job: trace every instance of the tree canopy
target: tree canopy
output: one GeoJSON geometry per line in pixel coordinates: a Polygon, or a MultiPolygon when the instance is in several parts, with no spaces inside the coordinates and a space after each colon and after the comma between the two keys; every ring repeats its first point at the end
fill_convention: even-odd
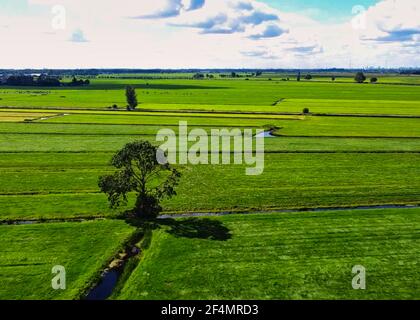
{"type": "Polygon", "coordinates": [[[357,72],[356,77],[355,75],[355,80],[357,83],[361,83],[365,82],[367,78],[366,77],[363,72],[357,72]]]}
{"type": "Polygon", "coordinates": [[[131,86],[127,86],[126,89],[126,97],[128,108],[129,110],[133,110],[138,106],[137,95],[135,91],[135,88],[131,86]]]}
{"type": "Polygon", "coordinates": [[[137,141],[126,145],[114,155],[111,161],[111,165],[118,169],[113,174],[101,176],[98,184],[102,192],[107,194],[111,209],[127,204],[129,193],[136,193],[136,199],[135,206],[132,212],[136,217],[145,218],[155,218],[162,210],[160,204],[161,200],[172,197],[176,195],[175,187],[178,185],[181,175],[176,169],[171,168],[169,164],[160,164],[157,159],[157,153],[158,149],[147,141],[137,141]]]}

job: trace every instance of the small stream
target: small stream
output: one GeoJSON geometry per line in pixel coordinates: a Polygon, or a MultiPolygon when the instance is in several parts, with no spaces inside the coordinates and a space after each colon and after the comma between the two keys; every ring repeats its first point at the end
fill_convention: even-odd
{"type": "Polygon", "coordinates": [[[105,300],[110,297],[113,292],[114,288],[115,288],[122,273],[122,267],[117,269],[107,270],[102,274],[100,282],[94,287],[90,290],[88,294],[85,298],[85,300],[105,300]]]}
{"type": "Polygon", "coordinates": [[[275,138],[277,137],[272,134],[272,131],[265,131],[261,133],[260,133],[254,136],[257,138],[275,138]]]}
{"type": "Polygon", "coordinates": [[[110,264],[104,271],[101,276],[99,282],[92,287],[84,298],[84,300],[106,300],[112,295],[129,260],[140,254],[140,249],[135,245],[130,245],[125,248],[122,258],[121,252],[110,264]]]}

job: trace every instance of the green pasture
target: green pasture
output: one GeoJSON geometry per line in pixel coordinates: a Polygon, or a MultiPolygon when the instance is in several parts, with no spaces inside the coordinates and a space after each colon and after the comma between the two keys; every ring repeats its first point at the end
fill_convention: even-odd
{"type": "Polygon", "coordinates": [[[230,299],[239,300],[274,299],[418,299],[420,295],[418,256],[420,252],[418,229],[420,221],[420,209],[386,210],[317,212],[277,214],[227,216],[215,218],[191,219],[180,220],[177,224],[162,225],[154,231],[151,243],[138,267],[133,272],[116,298],[121,299],[230,299]],[[352,267],[360,264],[366,268],[366,290],[353,290],[352,285],[352,267]]]}
{"type": "Polygon", "coordinates": [[[93,79],[90,86],[81,88],[64,87],[56,89],[46,88],[26,88],[0,87],[0,106],[25,107],[92,108],[107,108],[116,105],[125,110],[125,104],[124,87],[131,84],[136,87],[140,104],[138,108],[161,108],[159,104],[176,104],[181,109],[232,110],[241,110],[241,106],[256,106],[248,107],[241,111],[254,111],[277,112],[282,109],[280,100],[291,101],[292,105],[292,110],[300,112],[306,106],[305,101],[310,104],[319,100],[320,105],[325,104],[325,100],[337,100],[332,104],[327,102],[328,110],[333,112],[358,113],[405,113],[407,102],[412,102],[411,109],[418,115],[420,95],[419,86],[411,85],[367,84],[346,83],[279,81],[214,80],[187,80],[179,79],[157,80],[117,79],[93,79]],[[384,101],[389,101],[384,109],[378,107],[384,101]],[[365,107],[362,101],[368,101],[365,107]],[[340,101],[345,101],[342,108],[340,101]],[[300,99],[305,100],[301,104],[300,99]]]}
{"type": "Polygon", "coordinates": [[[112,210],[97,185],[99,176],[113,172],[109,162],[113,154],[128,142],[145,139],[159,146],[156,137],[160,129],[171,129],[178,134],[180,121],[186,121],[190,129],[201,129],[210,134],[212,129],[269,129],[275,137],[265,139],[264,171],[261,175],[248,176],[245,171],[256,164],[175,165],[182,174],[176,197],[162,202],[164,213],[175,215],[190,212],[268,212],[268,214],[253,214],[191,219],[161,220],[152,234],[150,247],[142,253],[140,264],[111,298],[128,299],[414,299],[420,298],[418,266],[419,245],[418,241],[419,209],[343,210],[323,212],[273,213],[280,210],[338,208],[361,206],[416,205],[420,204],[420,77],[379,75],[379,84],[355,84],[351,74],[338,74],[335,83],[328,79],[331,75],[315,75],[312,81],[282,81],[286,74],[265,73],[258,78],[199,80],[185,79],[186,74],[163,74],[154,79],[134,79],[137,75],[114,75],[92,79],[89,87],[37,88],[20,88],[0,86],[0,222],[11,223],[15,220],[39,220],[37,225],[0,225],[0,299],[78,299],[91,285],[133,232],[133,228],[115,218],[133,205],[131,196],[128,206],[112,210]],[[65,266],[68,273],[68,290],[57,291],[51,289],[51,267],[57,264],[65,266]],[[351,289],[351,267],[358,264],[367,267],[367,291],[358,291],[351,289]],[[126,112],[124,90],[127,85],[135,85],[140,103],[136,112],[126,112]],[[102,218],[98,221],[49,223],[44,219],[102,218]],[[312,114],[301,115],[303,108],[308,108],[312,114]]]}
{"type": "MultiPolygon", "coordinates": [[[[163,207],[165,212],[181,213],[187,211],[238,211],[298,208],[417,203],[420,198],[420,180],[419,153],[266,153],[264,164],[264,172],[258,176],[246,176],[245,171],[249,164],[179,166],[183,176],[178,189],[178,196],[164,202],[163,207]]],[[[64,217],[114,216],[125,209],[111,211],[108,207],[105,195],[101,194],[97,186],[97,180],[100,175],[110,172],[111,168],[107,164],[113,153],[90,153],[82,154],[60,153],[2,153],[0,157],[0,166],[2,170],[0,181],[0,215],[2,220],[64,217]]]]}
{"type": "Polygon", "coordinates": [[[122,247],[122,243],[127,240],[134,229],[123,222],[107,220],[77,223],[49,223],[17,226],[13,225],[8,226],[4,225],[0,226],[1,241],[0,246],[0,280],[2,284],[0,288],[0,299],[20,300],[25,299],[35,300],[64,299],[79,299],[99,277],[101,271],[119,251],[122,247]],[[64,266],[66,271],[66,290],[54,290],[50,284],[54,276],[51,270],[56,265],[64,266]]]}

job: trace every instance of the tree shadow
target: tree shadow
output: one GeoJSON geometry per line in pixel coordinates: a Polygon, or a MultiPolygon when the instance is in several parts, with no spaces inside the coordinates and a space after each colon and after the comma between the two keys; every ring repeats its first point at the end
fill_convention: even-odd
{"type": "Polygon", "coordinates": [[[127,218],[125,221],[132,226],[145,230],[163,229],[168,233],[176,237],[180,237],[194,239],[204,239],[218,241],[226,241],[232,238],[231,232],[221,221],[207,218],[188,218],[172,219],[172,218],[148,220],[142,220],[134,218],[127,218]]]}

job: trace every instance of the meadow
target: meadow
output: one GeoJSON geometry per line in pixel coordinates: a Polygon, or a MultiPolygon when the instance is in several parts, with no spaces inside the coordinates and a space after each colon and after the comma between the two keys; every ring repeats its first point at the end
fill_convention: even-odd
{"type": "Polygon", "coordinates": [[[0,278],[2,285],[0,289],[0,300],[6,300],[24,299],[28,300],[51,299],[76,299],[81,298],[86,290],[94,284],[93,280],[99,277],[99,271],[106,266],[110,258],[117,254],[122,247],[122,243],[128,239],[134,230],[123,222],[112,220],[74,223],[43,223],[31,225],[13,226],[0,225],[1,234],[0,257],[0,278]],[[52,290],[51,285],[52,274],[51,270],[54,265],[60,265],[66,267],[66,290],[52,290]]]}
{"type": "Polygon", "coordinates": [[[126,85],[132,85],[136,88],[139,95],[140,109],[182,110],[231,111],[268,112],[302,112],[303,108],[312,106],[316,112],[328,112],[352,114],[358,113],[367,114],[393,114],[420,115],[420,92],[417,81],[412,85],[384,84],[357,84],[349,82],[344,83],[280,81],[232,79],[228,80],[197,80],[175,79],[162,80],[112,79],[92,79],[90,86],[82,88],[65,87],[56,89],[24,88],[5,87],[0,89],[0,106],[35,108],[36,107],[69,108],[94,108],[105,109],[116,105],[121,109],[125,109],[125,104],[124,90],[126,85]]]}
{"type": "Polygon", "coordinates": [[[28,220],[39,222],[46,220],[103,219],[86,222],[62,222],[27,225],[1,225],[0,278],[6,285],[0,290],[0,299],[78,299],[83,297],[103,269],[121,248],[135,229],[117,218],[128,207],[112,210],[97,185],[99,176],[112,172],[109,162],[113,154],[127,143],[138,140],[147,140],[158,146],[156,135],[161,128],[169,128],[177,132],[179,121],[186,121],[191,129],[247,128],[270,130],[274,137],[266,138],[264,172],[258,176],[245,176],[246,165],[176,165],[183,175],[175,197],[163,202],[163,213],[176,219],[162,221],[161,228],[154,230],[150,246],[141,256],[140,264],[111,297],[121,299],[345,299],[418,298],[419,269],[415,262],[418,256],[418,209],[346,210],[341,211],[277,213],[272,211],[396,205],[420,205],[420,90],[418,78],[392,75],[376,84],[355,84],[347,73],[333,82],[326,77],[312,81],[281,81],[282,75],[265,74],[260,78],[190,80],[188,75],[172,74],[166,79],[131,79],[129,75],[91,78],[91,85],[83,88],[26,88],[0,87],[0,222],[11,224],[28,220]],[[69,266],[69,291],[57,292],[50,290],[51,266],[60,262],[69,266]],[[371,287],[365,292],[351,290],[351,265],[366,264],[371,272],[371,287]],[[136,86],[140,104],[136,111],[126,111],[124,89],[127,84],[136,86]],[[175,218],[181,214],[198,212],[236,213],[229,216],[184,220],[175,218]],[[304,107],[310,108],[311,114],[301,114],[304,107]],[[268,214],[240,214],[262,211],[268,214]]]}
{"type": "MultiPolygon", "coordinates": [[[[420,282],[418,275],[419,238],[418,233],[420,209],[387,210],[318,212],[314,213],[275,213],[260,215],[227,216],[214,218],[205,218],[206,223],[213,226],[214,237],[210,239],[197,235],[189,237],[181,234],[175,229],[164,224],[153,233],[153,238],[140,263],[126,283],[122,291],[116,294],[117,299],[206,299],[234,299],[238,300],[261,299],[411,299],[420,297],[420,282]],[[355,290],[351,287],[352,267],[357,264],[367,266],[368,279],[366,291],[355,290]]],[[[186,219],[184,225],[194,225],[194,219],[186,219]]]]}

